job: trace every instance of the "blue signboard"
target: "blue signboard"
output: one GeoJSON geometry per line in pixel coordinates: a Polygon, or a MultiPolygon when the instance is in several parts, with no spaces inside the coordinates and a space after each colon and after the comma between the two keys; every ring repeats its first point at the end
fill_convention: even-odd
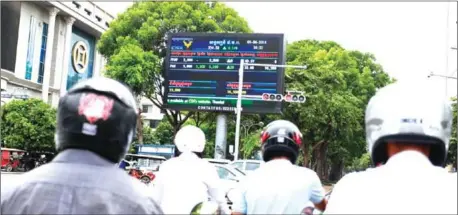
{"type": "Polygon", "coordinates": [[[93,36],[73,26],[72,32],[71,47],[71,51],[69,63],[68,67],[69,67],[67,79],[67,90],[75,84],[81,80],[90,79],[93,75],[93,64],[95,53],[95,40],[93,36]]]}
{"type": "Polygon", "coordinates": [[[174,156],[175,152],[175,145],[171,144],[162,145],[156,144],[146,144],[142,145],[138,145],[137,152],[137,154],[144,155],[153,155],[162,156],[168,159],[174,156]]]}

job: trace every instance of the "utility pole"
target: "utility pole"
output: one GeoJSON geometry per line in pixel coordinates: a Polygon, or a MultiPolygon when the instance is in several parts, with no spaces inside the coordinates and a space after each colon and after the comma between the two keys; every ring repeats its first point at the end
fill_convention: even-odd
{"type": "Polygon", "coordinates": [[[234,157],[234,161],[239,159],[238,158],[239,151],[240,133],[240,125],[242,106],[241,108],[242,100],[243,79],[244,71],[244,66],[267,66],[285,68],[292,68],[305,69],[308,67],[306,66],[282,65],[272,64],[264,64],[250,63],[244,62],[244,59],[241,59],[239,68],[238,73],[239,77],[238,88],[238,93],[237,102],[235,110],[236,114],[236,127],[235,136],[234,157]]]}

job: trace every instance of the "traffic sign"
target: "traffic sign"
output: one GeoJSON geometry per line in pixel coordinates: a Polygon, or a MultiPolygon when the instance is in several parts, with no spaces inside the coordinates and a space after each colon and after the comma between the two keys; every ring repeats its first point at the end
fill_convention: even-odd
{"type": "Polygon", "coordinates": [[[292,95],[288,94],[286,96],[285,94],[285,98],[284,96],[286,102],[291,102],[292,100],[292,95]]]}
{"type": "Polygon", "coordinates": [[[264,93],[262,96],[262,100],[266,101],[269,100],[269,94],[268,93],[264,93]]]}
{"type": "Polygon", "coordinates": [[[269,99],[271,100],[275,100],[275,96],[276,98],[275,94],[270,94],[269,99]]]}
{"type": "Polygon", "coordinates": [[[287,91],[287,95],[286,93],[283,97],[285,102],[303,103],[306,101],[306,96],[305,98],[304,92],[300,91],[287,91]]]}
{"type": "Polygon", "coordinates": [[[283,96],[280,94],[276,94],[276,100],[278,101],[282,101],[283,100],[283,96]]]}
{"type": "Polygon", "coordinates": [[[305,96],[301,95],[300,95],[298,99],[300,103],[301,101],[301,103],[305,102],[305,96]]]}

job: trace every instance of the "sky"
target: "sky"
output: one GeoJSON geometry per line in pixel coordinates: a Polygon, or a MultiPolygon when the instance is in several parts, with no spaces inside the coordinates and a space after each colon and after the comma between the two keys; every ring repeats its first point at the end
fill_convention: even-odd
{"type": "MultiPolygon", "coordinates": [[[[386,72],[400,81],[427,81],[445,96],[457,96],[457,80],[434,76],[430,78],[426,77],[432,72],[441,75],[457,77],[457,51],[450,48],[457,46],[457,2],[224,2],[235,10],[246,19],[253,30],[258,33],[284,33],[288,42],[304,39],[329,40],[335,41],[347,49],[373,53],[386,72]]],[[[114,15],[122,12],[133,3],[129,2],[96,2],[103,8],[114,15]]]]}

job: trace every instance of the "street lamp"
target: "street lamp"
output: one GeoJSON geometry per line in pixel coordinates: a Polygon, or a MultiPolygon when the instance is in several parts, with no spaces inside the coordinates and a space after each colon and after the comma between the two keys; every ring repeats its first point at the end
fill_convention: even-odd
{"type": "Polygon", "coordinates": [[[254,126],[256,126],[263,127],[264,125],[264,123],[263,122],[255,123],[247,122],[249,123],[244,123],[240,125],[243,127],[243,128],[245,132],[245,137],[247,137],[250,129],[254,126]]]}
{"type": "Polygon", "coordinates": [[[434,76],[440,77],[448,79],[457,79],[457,77],[443,75],[437,74],[435,74],[432,72],[426,77],[430,78],[434,76]]]}

